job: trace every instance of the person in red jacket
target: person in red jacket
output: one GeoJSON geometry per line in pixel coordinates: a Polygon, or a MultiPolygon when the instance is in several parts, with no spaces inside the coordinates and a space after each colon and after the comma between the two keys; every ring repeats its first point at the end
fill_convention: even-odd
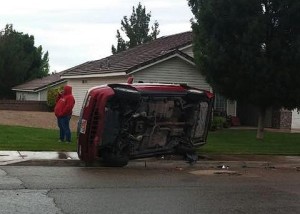
{"type": "Polygon", "coordinates": [[[54,110],[55,115],[57,118],[58,125],[60,132],[60,140],[58,141],[62,142],[66,141],[67,143],[71,143],[71,139],[70,120],[72,115],[72,111],[75,104],[75,100],[72,94],[72,87],[67,85],[66,84],[62,93],[60,93],[56,100],[56,104],[54,110]]]}

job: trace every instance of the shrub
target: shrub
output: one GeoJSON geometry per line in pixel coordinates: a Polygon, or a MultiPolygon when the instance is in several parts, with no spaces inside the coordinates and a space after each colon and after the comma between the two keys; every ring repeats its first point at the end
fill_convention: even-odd
{"type": "Polygon", "coordinates": [[[214,116],[212,120],[210,129],[212,130],[223,129],[225,127],[226,127],[227,122],[225,117],[218,116],[214,116]]]}
{"type": "Polygon", "coordinates": [[[57,95],[58,97],[59,92],[63,90],[63,86],[61,86],[59,87],[53,88],[48,90],[47,95],[47,105],[50,111],[53,111],[55,106],[57,95]]]}

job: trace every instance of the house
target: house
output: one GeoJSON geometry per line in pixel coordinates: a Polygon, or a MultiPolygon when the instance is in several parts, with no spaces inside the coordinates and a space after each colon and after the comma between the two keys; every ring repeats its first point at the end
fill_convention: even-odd
{"type": "MultiPolygon", "coordinates": [[[[128,77],[133,77],[135,82],[141,81],[146,82],[156,82],[183,83],[206,90],[212,91],[212,89],[197,69],[193,57],[192,32],[184,32],[182,33],[161,37],[155,40],[138,46],[122,52],[99,60],[91,61],[82,64],[64,71],[61,77],[67,80],[68,84],[73,87],[73,92],[76,102],[73,113],[78,116],[87,90],[92,87],[98,85],[110,83],[126,82],[128,77]]],[[[220,102],[228,102],[224,99],[218,102],[220,108],[226,108],[227,113],[235,116],[236,111],[235,102],[232,102],[225,105],[220,102]]]]}
{"type": "Polygon", "coordinates": [[[39,101],[47,101],[47,93],[49,89],[62,85],[66,84],[67,80],[62,79],[61,76],[62,73],[56,73],[45,77],[32,80],[24,83],[20,85],[15,86],[15,87],[11,89],[16,92],[16,100],[39,101]]]}
{"type": "MultiPolygon", "coordinates": [[[[104,84],[126,82],[129,77],[133,77],[135,82],[141,81],[146,82],[186,83],[188,85],[212,91],[212,89],[201,74],[197,69],[193,57],[192,31],[161,37],[153,41],[138,46],[122,52],[99,60],[89,61],[66,70],[53,77],[53,82],[49,81],[48,83],[35,86],[35,80],[16,87],[13,90],[17,91],[17,98],[27,98],[35,96],[35,99],[44,99],[42,89],[60,84],[67,84],[73,87],[73,92],[76,102],[73,113],[78,116],[87,90],[92,87],[104,84]]],[[[234,116],[238,116],[242,125],[257,126],[258,111],[256,108],[246,103],[236,103],[217,94],[215,96],[214,109],[220,112],[224,112],[228,115],[234,116]]],[[[272,127],[286,129],[300,129],[300,114],[296,111],[287,111],[283,109],[271,109],[268,110],[266,117],[266,127],[272,127]]],[[[36,80],[38,82],[42,82],[46,83],[46,81],[36,80]]]]}

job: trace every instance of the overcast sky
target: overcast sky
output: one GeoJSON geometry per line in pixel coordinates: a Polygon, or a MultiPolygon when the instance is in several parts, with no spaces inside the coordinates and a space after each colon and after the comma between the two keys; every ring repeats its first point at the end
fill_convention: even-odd
{"type": "Polygon", "coordinates": [[[124,16],[130,16],[132,13],[132,7],[137,6],[139,2],[146,7],[147,12],[151,12],[151,21],[157,20],[160,25],[160,32],[159,37],[191,30],[190,20],[193,16],[186,0],[93,0],[2,0],[0,8],[0,29],[4,28],[6,24],[12,24],[16,31],[32,35],[35,37],[35,46],[42,45],[44,51],[49,51],[49,56],[50,72],[56,71],[58,72],[91,60],[101,59],[107,56],[111,55],[111,44],[116,45],[116,31],[122,27],[120,23],[124,16]]]}

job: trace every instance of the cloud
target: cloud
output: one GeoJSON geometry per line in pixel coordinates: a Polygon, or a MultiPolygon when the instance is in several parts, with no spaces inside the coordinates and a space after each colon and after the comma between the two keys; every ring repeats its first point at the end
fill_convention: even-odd
{"type": "Polygon", "coordinates": [[[64,1],[53,0],[49,1],[31,0],[24,1],[16,0],[11,0],[1,4],[0,11],[1,16],[0,23],[0,29],[3,29],[6,24],[13,24],[15,30],[29,34],[34,35],[36,46],[42,45],[44,51],[49,51],[49,55],[50,71],[60,71],[88,61],[102,58],[111,55],[111,45],[116,43],[116,32],[121,26],[120,22],[125,15],[130,16],[132,12],[132,7],[137,6],[139,2],[146,7],[147,12],[151,11],[152,21],[157,20],[160,25],[161,36],[187,31],[191,29],[189,20],[193,17],[186,0],[146,0],[142,1],[134,0],[112,0],[108,1],[90,0],[81,1],[83,0],[64,1]]]}

